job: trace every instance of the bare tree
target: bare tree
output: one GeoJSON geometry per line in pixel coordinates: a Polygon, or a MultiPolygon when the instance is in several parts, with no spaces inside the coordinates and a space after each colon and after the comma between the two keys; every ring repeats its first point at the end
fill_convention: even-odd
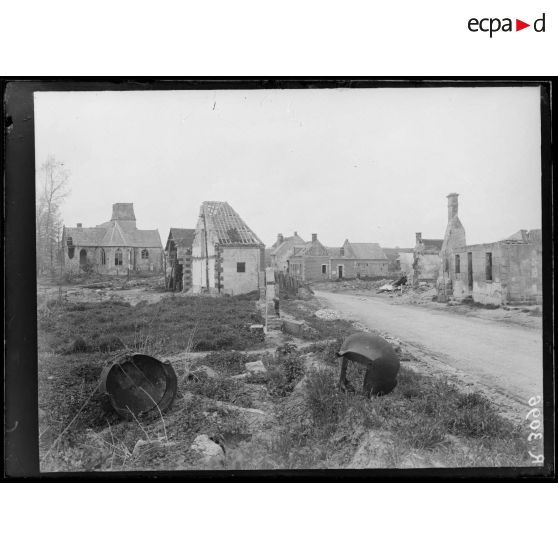
{"type": "Polygon", "coordinates": [[[64,168],[64,163],[56,160],[51,154],[40,167],[37,179],[36,213],[37,255],[37,273],[54,273],[61,246],[61,239],[63,226],[60,211],[61,204],[69,192],[68,185],[70,172],[64,168]]]}

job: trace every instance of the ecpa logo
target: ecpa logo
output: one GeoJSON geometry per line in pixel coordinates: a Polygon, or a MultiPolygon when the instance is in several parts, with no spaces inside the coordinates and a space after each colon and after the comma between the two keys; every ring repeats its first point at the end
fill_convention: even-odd
{"type": "MultiPolygon", "coordinates": [[[[480,19],[472,18],[468,22],[468,29],[472,32],[488,32],[491,39],[495,32],[514,32],[512,18],[484,18],[480,19]]],[[[545,32],[545,12],[542,16],[534,21],[532,27],[535,32],[545,32]]],[[[515,19],[515,32],[531,27],[531,24],[525,22],[519,19],[515,19]]]]}

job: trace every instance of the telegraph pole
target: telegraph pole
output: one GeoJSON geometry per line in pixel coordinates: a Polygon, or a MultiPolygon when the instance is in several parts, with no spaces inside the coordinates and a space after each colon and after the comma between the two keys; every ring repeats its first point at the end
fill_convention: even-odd
{"type": "Polygon", "coordinates": [[[209,260],[208,251],[207,232],[206,221],[205,210],[205,206],[202,210],[202,217],[204,225],[205,252],[206,258],[206,287],[208,293],[209,291],[209,260]]]}

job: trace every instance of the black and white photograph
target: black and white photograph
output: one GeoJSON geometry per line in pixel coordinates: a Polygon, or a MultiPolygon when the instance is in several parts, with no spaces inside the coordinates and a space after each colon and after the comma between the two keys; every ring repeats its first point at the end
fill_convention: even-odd
{"type": "Polygon", "coordinates": [[[333,83],[316,87],[235,87],[139,90],[37,91],[34,95],[38,401],[38,441],[41,473],[289,471],[382,471],[544,467],[544,377],[554,372],[543,365],[543,197],[541,145],[541,85],[452,84],[348,87],[333,83]]]}

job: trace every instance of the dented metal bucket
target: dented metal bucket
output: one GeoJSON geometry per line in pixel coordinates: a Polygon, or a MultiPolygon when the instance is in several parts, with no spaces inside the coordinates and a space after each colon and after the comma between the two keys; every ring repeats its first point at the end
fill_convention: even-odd
{"type": "Polygon", "coordinates": [[[177,390],[177,376],[171,364],[167,361],[163,362],[149,355],[138,353],[124,353],[119,355],[104,368],[101,377],[101,384],[100,391],[107,395],[112,406],[118,414],[125,418],[130,419],[153,411],[158,413],[157,408],[162,412],[170,406],[175,398],[177,390]]]}

